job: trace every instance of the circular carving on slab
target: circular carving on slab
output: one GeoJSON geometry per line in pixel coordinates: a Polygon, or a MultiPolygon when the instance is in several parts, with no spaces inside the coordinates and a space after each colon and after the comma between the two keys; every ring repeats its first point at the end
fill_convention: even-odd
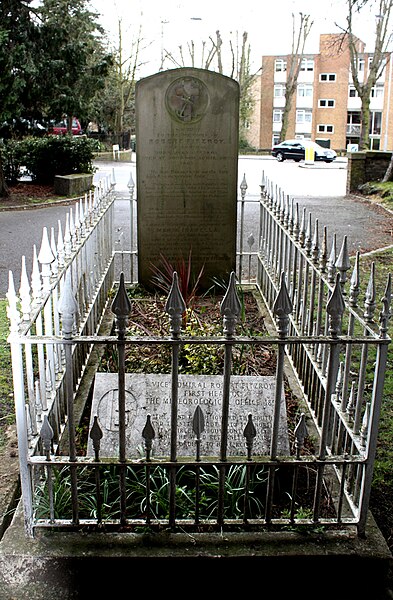
{"type": "MultiPolygon", "coordinates": [[[[99,420],[103,427],[109,431],[116,432],[119,428],[118,394],[118,388],[107,390],[100,399],[98,403],[97,414],[99,420]]],[[[136,415],[137,399],[133,393],[125,389],[125,423],[126,427],[134,421],[136,415]]]]}
{"type": "Polygon", "coordinates": [[[189,76],[190,77],[182,77],[177,79],[170,84],[167,90],[165,99],[167,109],[170,115],[179,122],[186,123],[191,123],[199,121],[203,117],[207,110],[209,103],[209,94],[208,89],[204,82],[197,78],[189,76]]]}

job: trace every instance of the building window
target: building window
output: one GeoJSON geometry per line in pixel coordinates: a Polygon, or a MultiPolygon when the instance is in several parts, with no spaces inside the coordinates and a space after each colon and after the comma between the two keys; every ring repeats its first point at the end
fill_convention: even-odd
{"type": "Polygon", "coordinates": [[[319,100],[318,104],[320,108],[334,108],[335,106],[335,100],[333,99],[319,99],[319,100]]]}
{"type": "Polygon", "coordinates": [[[282,122],[282,117],[283,111],[281,110],[274,110],[273,113],[273,121],[274,123],[278,123],[282,122]]]}
{"type": "Polygon", "coordinates": [[[370,96],[372,98],[383,98],[384,93],[384,89],[383,85],[376,85],[371,89],[370,96]]]}
{"type": "Polygon", "coordinates": [[[318,124],[317,129],[318,133],[334,133],[334,127],[333,125],[325,124],[318,124]]]}
{"type": "Polygon", "coordinates": [[[279,143],[280,138],[279,134],[274,134],[272,140],[272,144],[273,146],[279,143]]]}
{"type": "Polygon", "coordinates": [[[313,91],[313,86],[310,84],[299,84],[297,88],[297,91],[298,97],[312,97],[313,91]]]}
{"type": "Polygon", "coordinates": [[[276,59],[275,62],[275,72],[283,72],[287,70],[287,64],[286,60],[282,59],[276,59]]]}
{"type": "Polygon", "coordinates": [[[274,88],[274,97],[278,98],[280,97],[284,97],[285,95],[285,86],[283,85],[275,85],[274,88]]]}
{"type": "Polygon", "coordinates": [[[358,93],[356,89],[353,85],[350,85],[349,88],[348,93],[349,97],[358,97],[358,93]]]}
{"type": "Polygon", "coordinates": [[[303,58],[301,62],[301,66],[300,69],[301,71],[305,71],[312,72],[314,69],[314,60],[312,59],[303,58]]]}
{"type": "Polygon", "coordinates": [[[358,58],[357,61],[357,71],[360,72],[364,72],[365,63],[365,59],[363,58],[358,58]]]}
{"type": "Polygon", "coordinates": [[[361,111],[348,111],[347,116],[347,128],[346,132],[348,136],[355,137],[359,137],[361,129],[361,111]]]}
{"type": "Polygon", "coordinates": [[[312,121],[312,112],[307,110],[300,109],[296,110],[296,123],[300,124],[305,123],[311,123],[312,121]]]}
{"type": "Polygon", "coordinates": [[[369,131],[370,135],[376,135],[380,136],[381,134],[382,116],[382,112],[376,111],[371,111],[370,114],[370,126],[369,131]]]}
{"type": "Polygon", "coordinates": [[[336,81],[336,74],[334,73],[321,73],[319,78],[320,82],[332,82],[336,81]]]}

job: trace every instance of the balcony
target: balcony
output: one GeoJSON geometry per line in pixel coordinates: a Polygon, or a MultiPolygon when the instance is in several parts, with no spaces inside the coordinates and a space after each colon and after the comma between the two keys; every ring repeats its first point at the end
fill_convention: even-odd
{"type": "Polygon", "coordinates": [[[360,136],[361,129],[361,125],[359,124],[347,124],[346,135],[356,136],[360,136]]]}

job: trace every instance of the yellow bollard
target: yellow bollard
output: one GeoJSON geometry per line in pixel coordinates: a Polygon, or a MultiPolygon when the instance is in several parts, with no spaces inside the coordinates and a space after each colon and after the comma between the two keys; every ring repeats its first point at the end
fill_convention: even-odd
{"type": "Polygon", "coordinates": [[[305,149],[305,163],[308,164],[314,164],[315,153],[314,148],[310,146],[306,146],[305,149]]]}

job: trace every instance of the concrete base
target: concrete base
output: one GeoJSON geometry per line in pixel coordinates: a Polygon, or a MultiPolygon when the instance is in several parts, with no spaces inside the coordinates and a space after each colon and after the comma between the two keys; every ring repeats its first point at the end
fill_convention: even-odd
{"type": "Polygon", "coordinates": [[[89,174],[72,174],[70,175],[59,175],[55,176],[54,185],[54,190],[56,194],[64,196],[76,196],[81,195],[88,191],[92,187],[93,175],[89,174]]]}
{"type": "Polygon", "coordinates": [[[49,600],[133,597],[132,591],[144,590],[150,598],[153,593],[173,592],[182,588],[184,595],[194,592],[208,599],[217,595],[240,593],[249,597],[257,593],[260,598],[296,599],[333,598],[369,598],[373,600],[386,600],[391,597],[386,589],[388,573],[392,563],[392,557],[384,539],[370,514],[366,539],[360,539],[353,530],[303,534],[294,532],[237,534],[227,533],[206,535],[161,533],[155,534],[60,532],[41,530],[34,539],[26,539],[23,528],[23,518],[19,508],[0,545],[0,599],[49,600]]]}

